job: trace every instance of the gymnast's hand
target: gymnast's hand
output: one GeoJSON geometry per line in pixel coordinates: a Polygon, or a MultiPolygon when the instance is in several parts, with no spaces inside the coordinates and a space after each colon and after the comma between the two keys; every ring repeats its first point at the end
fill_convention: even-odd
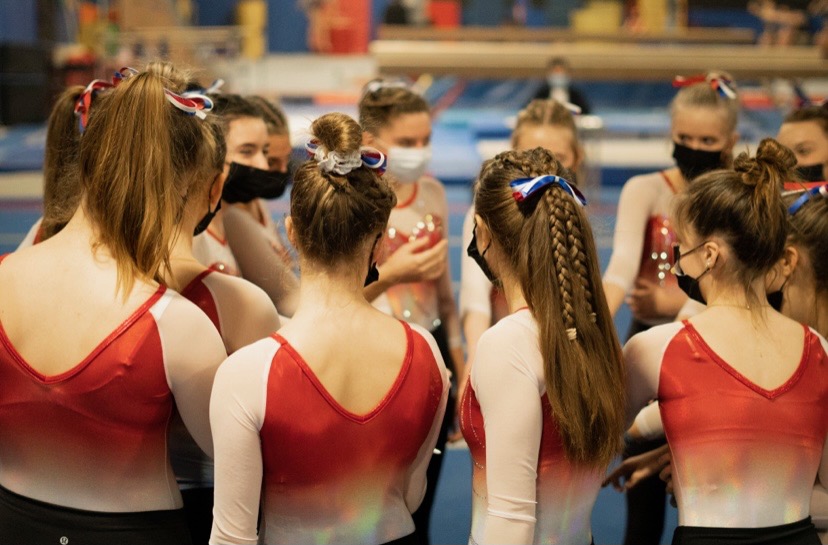
{"type": "MultiPolygon", "coordinates": [[[[612,485],[617,491],[621,492],[629,490],[645,479],[659,473],[668,477],[672,476],[668,470],[671,466],[671,456],[668,444],[640,455],[630,457],[625,460],[603,480],[602,486],[612,485]]],[[[672,494],[671,480],[668,484],[669,490],[672,494]]]]}
{"type": "Polygon", "coordinates": [[[393,285],[402,283],[432,281],[437,279],[446,271],[448,252],[448,241],[443,239],[431,248],[427,248],[430,242],[428,237],[416,239],[403,245],[396,250],[379,269],[380,273],[380,279],[393,285]]]}
{"type": "Polygon", "coordinates": [[[635,287],[626,301],[635,317],[639,319],[651,319],[674,318],[687,300],[687,296],[677,287],[665,287],[644,278],[638,278],[635,283],[635,287]]]}

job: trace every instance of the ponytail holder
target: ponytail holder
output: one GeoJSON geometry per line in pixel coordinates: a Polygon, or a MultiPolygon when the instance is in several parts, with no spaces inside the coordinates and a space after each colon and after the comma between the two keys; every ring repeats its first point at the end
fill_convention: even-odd
{"type": "Polygon", "coordinates": [[[346,154],[341,154],[335,151],[328,151],[315,140],[311,140],[304,145],[309,156],[317,162],[321,171],[334,173],[343,176],[362,166],[377,171],[380,176],[384,174],[387,162],[385,155],[374,148],[363,146],[359,150],[346,154]]]}
{"type": "Polygon", "coordinates": [[[789,206],[788,211],[790,215],[795,215],[804,205],[808,201],[813,197],[820,194],[824,198],[828,198],[828,184],[824,184],[812,188],[806,191],[789,206]]]}
{"type": "Polygon", "coordinates": [[[700,83],[706,82],[722,97],[726,99],[735,100],[737,95],[733,88],[733,82],[725,77],[712,73],[704,75],[699,75],[687,77],[680,76],[676,76],[673,81],[673,87],[685,87],[700,83]]]}
{"type": "Polygon", "coordinates": [[[208,95],[218,93],[221,87],[225,84],[225,80],[219,78],[214,81],[210,86],[203,90],[202,94],[208,95]]]}
{"type": "Polygon", "coordinates": [[[575,328],[570,328],[566,329],[567,336],[569,341],[575,341],[577,337],[577,329],[575,328]]]}
{"type": "Polygon", "coordinates": [[[88,123],[89,112],[93,100],[98,92],[112,88],[116,86],[105,81],[96,79],[91,81],[86,87],[75,103],[74,112],[79,118],[79,130],[82,135],[88,123]]]}
{"type": "Polygon", "coordinates": [[[213,101],[208,97],[196,92],[187,92],[180,95],[166,89],[164,89],[165,96],[170,103],[178,109],[190,115],[194,115],[200,119],[206,119],[206,112],[213,110],[213,101]]]}
{"type": "Polygon", "coordinates": [[[409,89],[409,85],[402,80],[388,81],[381,80],[377,81],[373,81],[367,84],[365,88],[365,94],[370,93],[375,93],[383,89],[388,88],[396,88],[409,89]]]}
{"type": "Polygon", "coordinates": [[[548,187],[554,185],[558,185],[567,193],[581,206],[585,206],[587,203],[586,199],[580,191],[563,178],[555,175],[545,175],[532,178],[521,178],[510,182],[513,197],[518,203],[522,203],[528,199],[533,195],[544,190],[548,187]]]}

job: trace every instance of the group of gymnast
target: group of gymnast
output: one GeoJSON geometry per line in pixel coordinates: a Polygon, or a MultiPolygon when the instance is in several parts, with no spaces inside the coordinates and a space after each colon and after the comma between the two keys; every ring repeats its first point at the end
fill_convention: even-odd
{"type": "Polygon", "coordinates": [[[356,118],[329,112],[311,122],[303,162],[294,162],[287,118],[279,106],[259,97],[223,93],[168,62],[155,62],[64,91],[54,103],[47,129],[43,213],[17,251],[0,257],[0,543],[20,545],[429,544],[430,517],[447,443],[466,439],[472,463],[470,544],[592,544],[591,518],[600,487],[612,484],[627,493],[626,544],[660,544],[667,493],[678,509],[677,545],[748,544],[817,545],[828,538],[828,326],[828,108],[807,104],[788,114],[777,135],[738,155],[739,89],[725,73],[680,79],[670,108],[674,169],[633,177],[620,193],[611,261],[602,276],[586,197],[579,187],[587,158],[579,141],[575,109],[553,99],[535,99],[518,114],[509,150],[483,162],[473,187],[473,202],[464,222],[460,298],[456,306],[448,264],[448,207],[444,185],[430,174],[432,116],[430,104],[406,82],[375,79],[364,87],[356,118]],[[623,346],[612,318],[625,302],[634,316],[623,346]],[[284,222],[274,222],[268,201],[290,194],[284,222]]]}

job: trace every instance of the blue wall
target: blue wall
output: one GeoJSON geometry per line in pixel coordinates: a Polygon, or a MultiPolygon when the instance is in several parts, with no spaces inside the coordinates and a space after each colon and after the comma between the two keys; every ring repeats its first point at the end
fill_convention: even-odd
{"type": "Polygon", "coordinates": [[[31,44],[37,42],[37,23],[36,0],[0,0],[0,43],[14,43],[31,44]]]}
{"type": "MultiPolygon", "coordinates": [[[[306,38],[307,18],[298,6],[298,0],[268,0],[268,44],[270,52],[300,52],[307,51],[306,38]]],[[[236,0],[196,0],[198,7],[198,25],[218,26],[231,24],[235,23],[235,12],[236,0]]]]}

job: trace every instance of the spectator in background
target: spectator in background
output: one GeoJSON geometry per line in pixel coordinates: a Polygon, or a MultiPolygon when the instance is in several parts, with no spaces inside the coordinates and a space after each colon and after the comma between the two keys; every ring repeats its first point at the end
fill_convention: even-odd
{"type": "Polygon", "coordinates": [[[407,9],[402,0],[392,0],[384,12],[383,23],[389,25],[408,25],[412,23],[407,9]]]}
{"type": "Polygon", "coordinates": [[[565,104],[570,103],[580,108],[582,114],[589,114],[591,110],[589,103],[581,91],[571,85],[570,70],[570,66],[567,60],[561,57],[556,57],[551,59],[547,65],[547,73],[546,80],[536,93],[533,99],[553,99],[560,103],[565,104]]]}

